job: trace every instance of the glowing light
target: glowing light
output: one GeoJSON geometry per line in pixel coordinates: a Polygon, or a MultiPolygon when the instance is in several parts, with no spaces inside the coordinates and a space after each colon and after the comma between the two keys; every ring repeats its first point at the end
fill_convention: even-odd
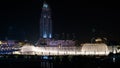
{"type": "Polygon", "coordinates": [[[103,40],[99,38],[94,40],[97,42],[99,42],[103,40]]]}
{"type": "Polygon", "coordinates": [[[2,44],[1,40],[0,43],[1,44],[2,44]]]}
{"type": "Polygon", "coordinates": [[[106,44],[84,44],[82,47],[81,52],[86,52],[81,54],[90,55],[108,55],[109,53],[109,52],[108,48],[106,44]]]}
{"type": "Polygon", "coordinates": [[[114,50],[113,53],[116,54],[116,50],[114,50]]]}
{"type": "Polygon", "coordinates": [[[98,44],[94,45],[90,45],[92,44],[89,45],[88,44],[86,45],[86,44],[82,46],[82,48],[80,47],[42,47],[27,45],[22,46],[19,52],[14,52],[14,54],[18,54],[33,55],[37,55],[35,54],[40,55],[46,55],[42,58],[44,59],[48,59],[49,57],[46,56],[49,55],[100,55],[98,56],[103,55],[108,55],[109,53],[109,51],[105,44],[96,45],[98,44]],[[87,45],[88,45],[88,48],[87,46],[86,48],[87,45]]]}
{"type": "Polygon", "coordinates": [[[49,38],[53,38],[52,37],[50,33],[49,38]]]}
{"type": "Polygon", "coordinates": [[[47,8],[49,6],[46,4],[44,4],[43,7],[47,8]]]}
{"type": "Polygon", "coordinates": [[[43,56],[43,59],[48,59],[48,56],[43,56]]]}
{"type": "Polygon", "coordinates": [[[45,33],[43,36],[43,38],[47,38],[47,34],[45,33]]]}
{"type": "Polygon", "coordinates": [[[113,61],[114,63],[116,59],[114,58],[116,57],[113,57],[113,61]]]}
{"type": "Polygon", "coordinates": [[[44,18],[46,18],[46,15],[44,15],[44,18]]]}

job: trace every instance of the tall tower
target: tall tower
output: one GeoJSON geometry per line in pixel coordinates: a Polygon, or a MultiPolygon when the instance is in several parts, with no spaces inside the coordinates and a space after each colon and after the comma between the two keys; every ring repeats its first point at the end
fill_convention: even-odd
{"type": "Polygon", "coordinates": [[[47,3],[45,2],[44,1],[41,14],[40,23],[40,38],[44,38],[49,39],[47,38],[52,38],[52,23],[51,14],[51,10],[47,3]]]}

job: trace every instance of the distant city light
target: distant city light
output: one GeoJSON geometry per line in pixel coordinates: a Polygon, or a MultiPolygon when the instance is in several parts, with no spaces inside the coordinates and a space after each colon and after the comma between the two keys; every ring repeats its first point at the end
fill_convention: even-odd
{"type": "Polygon", "coordinates": [[[45,33],[43,36],[43,38],[47,38],[47,34],[45,33]]]}
{"type": "Polygon", "coordinates": [[[53,38],[52,37],[50,33],[49,38],[53,38]]]}
{"type": "Polygon", "coordinates": [[[43,59],[48,59],[48,56],[43,56],[43,59]]]}
{"type": "Polygon", "coordinates": [[[49,6],[46,4],[44,4],[43,7],[47,8],[49,6]]]}

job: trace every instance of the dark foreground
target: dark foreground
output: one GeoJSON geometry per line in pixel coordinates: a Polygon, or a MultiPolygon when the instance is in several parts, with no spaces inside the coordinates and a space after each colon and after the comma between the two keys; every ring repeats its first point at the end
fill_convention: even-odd
{"type": "Polygon", "coordinates": [[[15,67],[19,68],[17,67],[22,68],[29,67],[36,68],[34,67],[45,68],[69,68],[67,67],[74,68],[120,68],[115,66],[120,66],[120,59],[119,55],[112,55],[99,57],[93,56],[38,56],[34,55],[36,56],[31,56],[27,55],[29,56],[19,55],[0,55],[0,64],[1,68],[8,67],[16,68],[15,67]],[[113,59],[114,58],[116,59],[113,59]]]}

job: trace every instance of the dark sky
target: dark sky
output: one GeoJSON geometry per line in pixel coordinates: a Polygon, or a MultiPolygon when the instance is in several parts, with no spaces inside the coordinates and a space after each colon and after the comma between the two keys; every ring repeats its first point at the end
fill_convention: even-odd
{"type": "MultiPolygon", "coordinates": [[[[58,34],[65,33],[76,33],[82,41],[83,40],[90,40],[93,36],[92,30],[95,29],[97,36],[107,37],[109,39],[116,40],[120,40],[120,24],[119,26],[120,18],[120,10],[119,6],[117,2],[103,1],[81,0],[82,1],[76,0],[46,0],[46,1],[50,6],[52,10],[53,29],[53,34],[60,33],[58,34]]],[[[10,29],[11,28],[13,28],[16,33],[21,34],[20,32],[26,33],[27,36],[34,38],[33,36],[36,36],[34,37],[38,38],[39,32],[39,24],[40,16],[42,5],[43,0],[28,0],[30,1],[21,0],[13,1],[12,0],[8,1],[0,2],[0,33],[1,37],[5,37],[10,29]]]]}

